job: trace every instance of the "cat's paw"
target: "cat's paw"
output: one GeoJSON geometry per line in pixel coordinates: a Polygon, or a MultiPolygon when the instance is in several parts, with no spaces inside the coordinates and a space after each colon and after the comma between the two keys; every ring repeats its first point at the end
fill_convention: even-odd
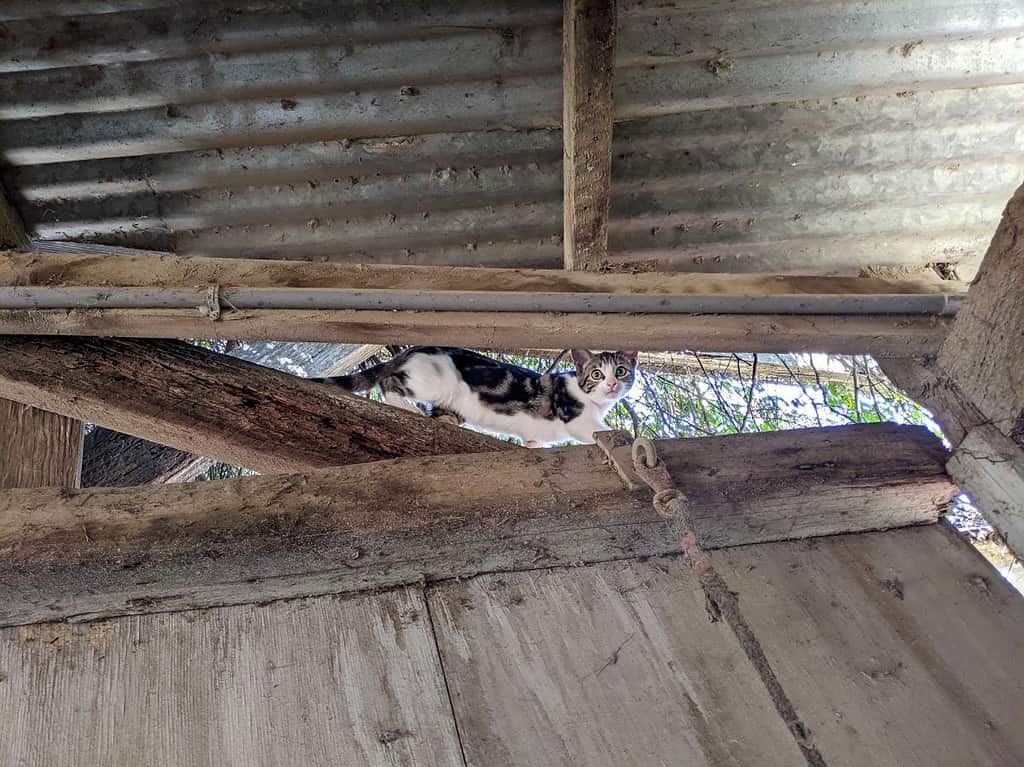
{"type": "Polygon", "coordinates": [[[440,421],[440,422],[456,426],[459,426],[461,423],[460,419],[456,416],[452,414],[444,414],[436,417],[436,420],[440,421]]]}
{"type": "Polygon", "coordinates": [[[524,443],[527,448],[539,448],[543,447],[543,443],[535,440],[529,440],[524,443]]]}

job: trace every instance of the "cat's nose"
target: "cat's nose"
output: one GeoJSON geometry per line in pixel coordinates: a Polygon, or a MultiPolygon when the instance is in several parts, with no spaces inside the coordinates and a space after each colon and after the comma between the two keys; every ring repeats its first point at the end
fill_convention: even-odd
{"type": "Polygon", "coordinates": [[[614,393],[617,389],[618,387],[618,383],[616,382],[612,382],[607,384],[607,388],[610,393],[614,393]]]}

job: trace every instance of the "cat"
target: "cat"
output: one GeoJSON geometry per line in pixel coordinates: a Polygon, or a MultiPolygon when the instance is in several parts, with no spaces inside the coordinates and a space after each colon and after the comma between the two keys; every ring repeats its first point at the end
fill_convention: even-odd
{"type": "Polygon", "coordinates": [[[380,388],[387,403],[404,409],[421,412],[413,402],[427,406],[430,416],[522,439],[528,448],[571,440],[592,445],[594,432],[607,429],[604,419],[609,410],[629,392],[637,376],[637,352],[607,352],[571,351],[576,371],[543,374],[462,348],[432,347],[412,347],[388,361],[350,375],[313,380],[337,385],[349,391],[367,391],[376,386],[380,388]]]}

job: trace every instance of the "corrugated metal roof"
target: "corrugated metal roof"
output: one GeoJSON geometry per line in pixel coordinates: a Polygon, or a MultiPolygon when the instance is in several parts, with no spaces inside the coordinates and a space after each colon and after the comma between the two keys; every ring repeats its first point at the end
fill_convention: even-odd
{"type": "MultiPolygon", "coordinates": [[[[41,1],[0,3],[0,138],[6,187],[36,237],[203,254],[338,259],[369,262],[555,267],[561,265],[560,2],[282,2],[41,1]]],[[[620,0],[611,244],[613,261],[656,261],[663,269],[855,273],[864,267],[960,262],[968,275],[983,253],[1005,203],[1024,177],[1024,5],[1018,0],[868,0],[864,2],[732,2],[620,0]]]]}

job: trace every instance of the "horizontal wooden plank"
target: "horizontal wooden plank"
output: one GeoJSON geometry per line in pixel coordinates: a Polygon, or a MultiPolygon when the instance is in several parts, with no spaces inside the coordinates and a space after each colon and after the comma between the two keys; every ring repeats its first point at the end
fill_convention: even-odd
{"type": "Polygon", "coordinates": [[[397,765],[464,766],[425,603],[420,591],[403,589],[366,598],[309,600],[113,620],[81,626],[49,625],[0,630],[0,669],[3,675],[0,715],[6,723],[0,741],[5,765],[137,767],[180,767],[184,765],[251,765],[255,767],[393,767],[397,765]]]}
{"type": "MultiPolygon", "coordinates": [[[[597,446],[404,459],[300,474],[254,477],[208,483],[72,492],[41,490],[0,492],[0,579],[7,595],[0,607],[0,625],[178,609],[348,591],[477,574],[669,553],[677,549],[675,525],[654,516],[648,491],[628,492],[597,446]]],[[[709,548],[933,522],[956,492],[944,470],[945,450],[923,427],[865,425],[659,442],[659,452],[692,500],[702,543],[709,548]]]]}
{"type": "Polygon", "coordinates": [[[878,357],[935,354],[945,337],[950,319],[931,316],[891,315],[830,316],[738,315],[658,315],[554,314],[461,312],[265,310],[225,311],[217,322],[193,310],[100,309],[96,310],[0,311],[0,333],[145,338],[205,338],[395,344],[430,344],[485,348],[564,348],[569,344],[580,348],[609,349],[728,351],[794,353],[872,354],[878,357]]]}
{"type": "Polygon", "coordinates": [[[547,767],[647,767],[651,765],[685,765],[689,767],[728,767],[740,765],[792,767],[806,762],[726,623],[707,621],[703,594],[696,577],[681,558],[650,561],[606,563],[583,568],[495,575],[430,588],[428,599],[467,762],[475,766],[543,765],[547,767]]]}
{"type": "Polygon", "coordinates": [[[1024,607],[1024,601],[974,549],[943,524],[922,528],[733,549],[715,555],[716,565],[738,596],[745,615],[828,767],[861,767],[865,765],[899,765],[903,767],[1001,767],[1024,764],[1024,607]]]}
{"type": "Polygon", "coordinates": [[[313,382],[178,341],[10,336],[0,337],[0,396],[91,422],[121,432],[217,460],[265,472],[302,470],[404,456],[517,449],[512,444],[345,393],[340,388],[313,382]]]}
{"type": "Polygon", "coordinates": [[[934,279],[893,280],[874,277],[680,273],[596,273],[560,270],[378,265],[358,265],[324,262],[166,256],[94,255],[0,252],[0,286],[111,287],[187,288],[216,284],[227,287],[278,288],[333,288],[435,291],[482,291],[680,295],[892,295],[962,295],[968,289],[964,283],[934,279]]]}

